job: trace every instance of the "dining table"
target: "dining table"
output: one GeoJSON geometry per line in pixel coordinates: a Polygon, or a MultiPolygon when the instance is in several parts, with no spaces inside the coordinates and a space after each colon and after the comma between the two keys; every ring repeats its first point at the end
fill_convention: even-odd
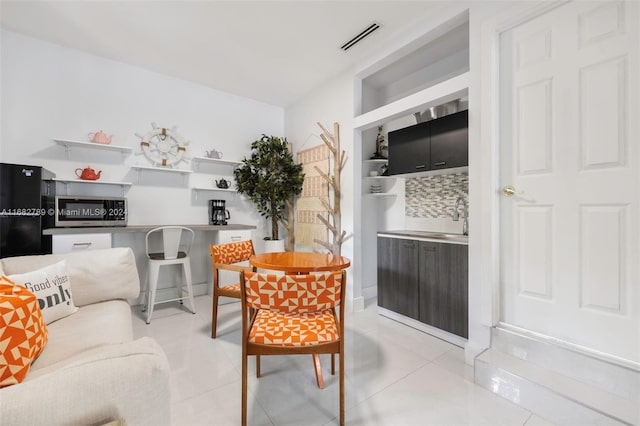
{"type": "Polygon", "coordinates": [[[346,257],[334,255],[329,253],[303,252],[267,252],[253,255],[249,260],[250,264],[258,268],[270,270],[282,271],[288,274],[303,274],[315,272],[330,271],[335,271],[345,269],[350,266],[350,260],[346,257]]]}
{"type": "MultiPolygon", "coordinates": [[[[336,271],[345,269],[349,267],[351,262],[348,258],[328,253],[306,252],[267,252],[253,255],[249,260],[250,264],[258,268],[269,270],[281,271],[287,274],[306,274],[316,272],[336,271]]],[[[312,354],[317,384],[319,388],[324,388],[324,382],[319,354],[312,354]]]]}

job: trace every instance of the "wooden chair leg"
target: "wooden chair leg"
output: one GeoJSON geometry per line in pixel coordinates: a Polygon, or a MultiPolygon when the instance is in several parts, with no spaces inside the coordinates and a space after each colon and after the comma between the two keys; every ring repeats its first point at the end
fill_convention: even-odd
{"type": "Polygon", "coordinates": [[[315,372],[316,377],[317,385],[320,389],[324,389],[325,385],[323,378],[322,371],[320,356],[319,354],[314,354],[312,355],[313,359],[315,372]]]}
{"type": "Polygon", "coordinates": [[[260,355],[256,355],[256,378],[259,378],[261,374],[260,371],[260,355]]]}
{"type": "Polygon", "coordinates": [[[242,404],[241,422],[242,426],[247,426],[247,355],[245,351],[243,351],[242,366],[242,399],[241,406],[242,404]]]}
{"type": "Polygon", "coordinates": [[[344,380],[344,358],[343,353],[339,353],[339,383],[340,391],[339,389],[340,397],[340,425],[343,426],[345,425],[345,403],[344,380]]]}
{"type": "Polygon", "coordinates": [[[218,302],[218,296],[214,290],[213,300],[212,311],[212,325],[211,338],[214,339],[216,338],[217,328],[217,324],[218,302]]]}
{"type": "Polygon", "coordinates": [[[332,353],[331,356],[331,374],[334,375],[335,375],[335,354],[332,353]]]}

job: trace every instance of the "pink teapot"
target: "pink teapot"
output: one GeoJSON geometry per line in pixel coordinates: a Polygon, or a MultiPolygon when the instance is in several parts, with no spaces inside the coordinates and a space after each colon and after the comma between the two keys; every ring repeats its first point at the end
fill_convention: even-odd
{"type": "Polygon", "coordinates": [[[75,171],[76,175],[81,179],[86,180],[97,180],[100,178],[101,174],[102,171],[95,172],[95,170],[90,167],[88,167],[84,169],[77,168],[75,171]]]}
{"type": "Polygon", "coordinates": [[[89,133],[88,136],[91,141],[95,143],[104,144],[110,144],[113,136],[109,136],[101,130],[96,133],[89,133]]]}

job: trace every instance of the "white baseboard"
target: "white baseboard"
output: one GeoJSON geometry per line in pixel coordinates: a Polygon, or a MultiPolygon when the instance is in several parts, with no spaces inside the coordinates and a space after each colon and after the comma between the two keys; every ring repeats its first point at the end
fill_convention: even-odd
{"type": "Polygon", "coordinates": [[[467,342],[467,339],[421,322],[389,310],[378,306],[378,313],[384,316],[436,337],[463,348],[467,342]]]}

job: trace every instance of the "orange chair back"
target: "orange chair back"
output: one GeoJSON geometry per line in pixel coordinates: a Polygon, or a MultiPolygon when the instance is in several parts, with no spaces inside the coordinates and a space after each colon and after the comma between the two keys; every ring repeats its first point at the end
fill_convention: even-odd
{"type": "Polygon", "coordinates": [[[246,261],[254,254],[254,250],[251,239],[244,241],[215,245],[210,245],[210,253],[214,263],[221,264],[231,264],[246,261]]]}
{"type": "Polygon", "coordinates": [[[292,314],[323,311],[340,305],[343,292],[343,275],[341,271],[302,275],[287,275],[265,274],[254,272],[245,272],[246,307],[254,309],[263,309],[288,314],[292,314]]]}

